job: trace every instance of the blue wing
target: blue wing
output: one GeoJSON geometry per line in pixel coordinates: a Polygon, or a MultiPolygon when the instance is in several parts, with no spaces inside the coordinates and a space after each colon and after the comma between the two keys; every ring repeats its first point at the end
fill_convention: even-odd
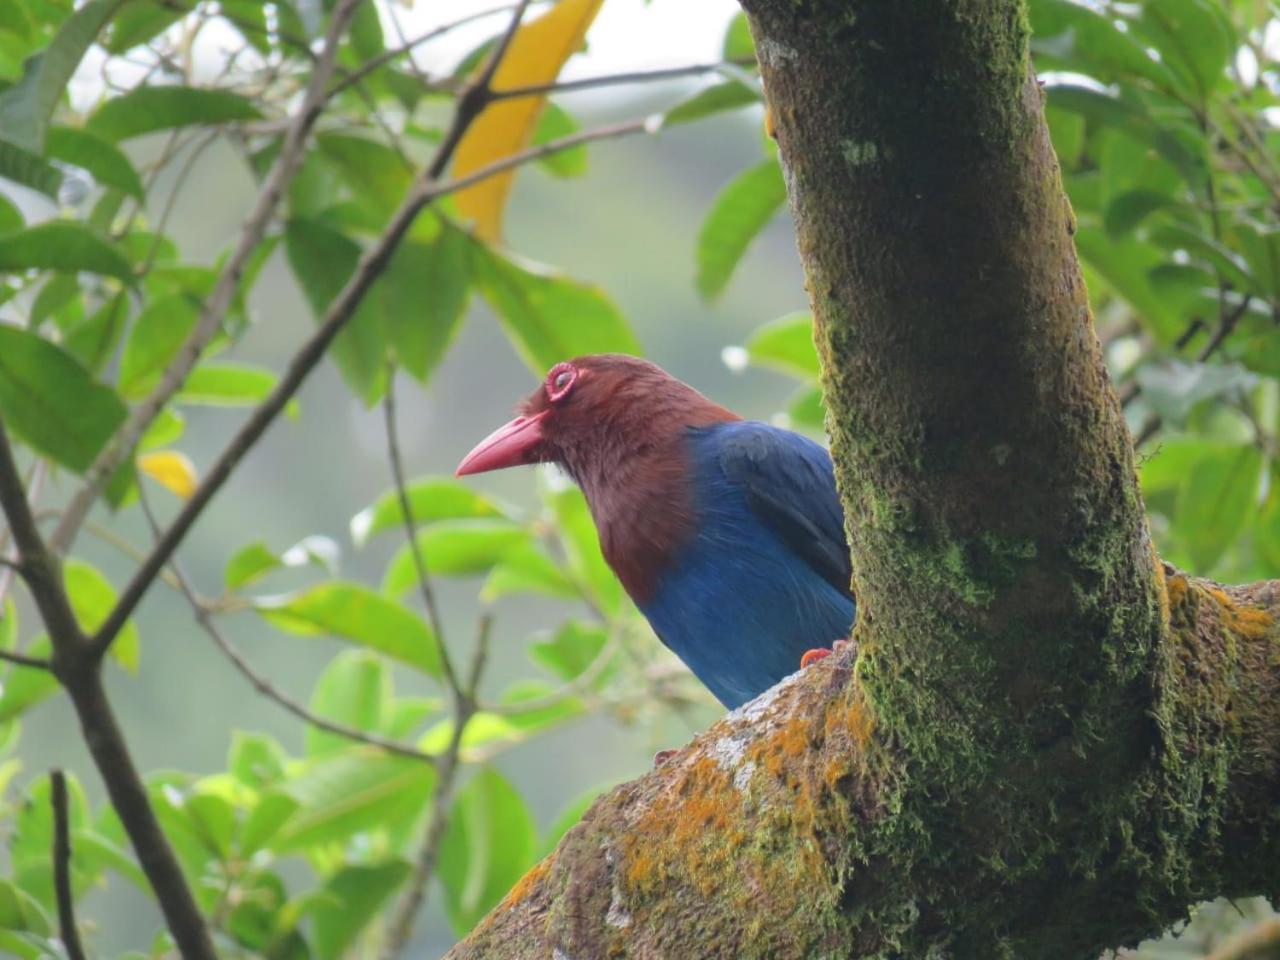
{"type": "Polygon", "coordinates": [[[849,586],[851,574],[841,509],[829,455],[821,446],[797,434],[756,422],[736,421],[690,431],[689,456],[695,492],[695,535],[680,549],[642,610],[659,636],[729,708],[739,706],[797,669],[803,652],[849,635],[856,607],[849,586]]]}
{"type": "Polygon", "coordinates": [[[852,601],[850,552],[846,542],[842,506],[836,488],[831,458],[824,448],[800,434],[748,420],[722,429],[718,459],[725,476],[745,491],[748,505],[762,522],[783,540],[811,569],[852,601]]]}

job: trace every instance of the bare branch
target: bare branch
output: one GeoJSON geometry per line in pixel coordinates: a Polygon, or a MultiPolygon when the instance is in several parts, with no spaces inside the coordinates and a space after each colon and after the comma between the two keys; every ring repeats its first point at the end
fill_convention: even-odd
{"type": "Polygon", "coordinates": [[[60,565],[47,549],[36,525],[8,439],[2,418],[0,418],[0,502],[19,552],[21,571],[54,643],[56,653],[83,645],[84,638],[67,599],[62,581],[60,565]]]}
{"type": "Polygon", "coordinates": [[[285,137],[279,153],[234,249],[203,306],[196,326],[150,396],[137,406],[90,466],[83,485],[72,498],[50,540],[53,550],[60,553],[70,547],[85,516],[115,470],[129,457],[143,433],[183,383],[220,327],[247,267],[263,236],[288,185],[301,165],[306,140],[326,101],[326,90],[343,33],[360,0],[339,0],[332,12],[323,50],[315,62],[302,104],[285,137]]]}
{"type": "Polygon", "coordinates": [[[425,561],[417,540],[417,527],[409,497],[398,439],[395,394],[395,371],[393,367],[390,373],[383,403],[385,430],[389,462],[407,538],[407,545],[413,561],[421,595],[435,636],[435,640],[445,680],[456,695],[460,690],[459,681],[445,641],[443,624],[425,561]]]}
{"type": "Polygon", "coordinates": [[[567,93],[612,86],[646,83],[724,72],[728,68],[741,65],[733,61],[719,61],[644,71],[637,71],[495,90],[492,96],[493,100],[499,100],[567,93]]]}
{"type": "Polygon", "coordinates": [[[51,790],[51,801],[54,823],[54,835],[52,847],[52,856],[60,935],[61,940],[69,960],[87,960],[79,935],[74,912],[74,902],[70,872],[71,851],[69,817],[65,775],[61,769],[55,769],[50,772],[51,790]]]}
{"type": "MultiPolygon", "coordinates": [[[[301,703],[277,688],[273,683],[256,671],[244,656],[223,634],[207,605],[201,600],[175,559],[171,559],[168,568],[178,589],[188,601],[196,621],[231,663],[254,687],[257,691],[309,725],[353,741],[377,747],[388,752],[434,765],[437,759],[434,755],[406,744],[327,719],[314,713],[301,703]]],[[[144,497],[141,502],[148,521],[157,537],[161,531],[144,497]]]]}
{"type": "Polygon", "coordinates": [[[410,942],[416,918],[426,903],[429,882],[435,871],[448,822],[455,784],[460,767],[461,744],[467,727],[476,712],[476,693],[486,661],[493,617],[487,612],[479,618],[476,642],[468,674],[468,688],[456,699],[454,725],[449,744],[438,766],[438,773],[432,799],[431,816],[415,864],[409,887],[397,906],[389,924],[389,929],[381,960],[398,960],[410,942]]]}
{"type": "Polygon", "coordinates": [[[20,666],[48,671],[53,671],[52,663],[48,660],[12,651],[0,650],[0,661],[6,661],[20,666]]]}

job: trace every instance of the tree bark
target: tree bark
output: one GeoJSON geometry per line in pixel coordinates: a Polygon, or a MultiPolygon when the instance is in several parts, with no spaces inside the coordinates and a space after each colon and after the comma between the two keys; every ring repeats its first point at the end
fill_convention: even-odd
{"type": "Polygon", "coordinates": [[[1161,565],[1148,535],[1127,429],[1105,372],[1071,238],[1074,229],[1028,58],[1026,9],[1017,0],[743,0],[756,40],[813,306],[839,484],[846,506],[859,607],[858,654],[832,657],[722,720],[673,762],[609,794],[450,956],[584,960],[606,957],[1090,957],[1157,932],[1208,896],[1280,893],[1280,582],[1226,589],[1161,565]]]}

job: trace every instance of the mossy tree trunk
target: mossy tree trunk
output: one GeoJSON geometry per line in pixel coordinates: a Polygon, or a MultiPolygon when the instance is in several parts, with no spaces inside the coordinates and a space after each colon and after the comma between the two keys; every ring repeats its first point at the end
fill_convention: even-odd
{"type": "Polygon", "coordinates": [[[451,956],[588,960],[606,957],[955,957],[1084,958],[1160,931],[1200,898],[1280,891],[1280,581],[1226,590],[1163,566],[1148,537],[1127,430],[1101,360],[1071,239],[1073,226],[1028,60],[1026,12],[1017,0],[743,0],[755,34],[815,313],[839,483],[847,506],[859,605],[858,656],[834,656],[730,715],[661,769],[608,795],[451,956]]]}

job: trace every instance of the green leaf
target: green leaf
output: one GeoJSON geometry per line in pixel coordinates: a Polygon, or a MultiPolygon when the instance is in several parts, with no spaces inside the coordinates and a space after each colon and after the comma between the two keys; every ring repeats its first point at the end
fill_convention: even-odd
{"type": "Polygon", "coordinates": [[[771,158],[737,176],[718,195],[700,230],[697,245],[697,288],[705,300],[712,301],[722,293],[749,244],[777,213],[786,199],[785,187],[778,162],[771,158]]]}
{"type": "Polygon", "coordinates": [[[1201,190],[1206,182],[1206,150],[1203,139],[1189,126],[1158,124],[1140,101],[1115,95],[1070,82],[1053,82],[1045,85],[1049,105],[1056,109],[1070,111],[1085,117],[1090,123],[1106,127],[1154,149],[1179,171],[1193,189],[1201,190]]]}
{"type": "Polygon", "coordinates": [[[333,635],[383,653],[434,676],[440,673],[439,656],[435,638],[426,623],[412,611],[359,584],[336,581],[321,584],[290,595],[257,599],[255,609],[269,622],[283,630],[303,636],[333,635]]]}
{"type": "Polygon", "coordinates": [[[130,0],[113,20],[109,34],[104,45],[109,53],[122,54],[137,46],[147,43],[190,12],[189,8],[178,0],[165,4],[158,0],[130,0]]]}
{"type": "Polygon", "coordinates": [[[1183,329],[1185,322],[1178,301],[1165,295],[1150,282],[1149,271],[1166,261],[1160,250],[1131,236],[1113,241],[1101,229],[1081,226],[1075,236],[1077,248],[1087,264],[1122,300],[1126,301],[1153,332],[1164,342],[1171,342],[1183,329]]]}
{"type": "Polygon", "coordinates": [[[473,267],[480,289],[512,337],[518,351],[532,369],[539,375],[559,361],[580,355],[605,352],[640,353],[641,349],[624,317],[613,302],[596,286],[580,283],[536,265],[505,258],[492,249],[473,242],[473,267]]]}
{"type": "MultiPolygon", "coordinates": [[[[383,725],[384,704],[389,703],[393,696],[391,677],[384,661],[373,655],[358,651],[345,651],[330,661],[314,687],[309,705],[313,714],[365,732],[379,732],[383,725]]],[[[305,732],[306,754],[310,757],[337,751],[351,746],[351,740],[309,725],[305,732]]]]}
{"type": "Polygon", "coordinates": [[[96,232],[83,224],[69,221],[51,221],[0,237],[0,272],[18,272],[33,269],[67,271],[81,271],[115,277],[126,282],[133,281],[133,268],[129,260],[96,232]]]}
{"type": "MultiPolygon", "coordinates": [[[[552,101],[548,101],[535,129],[530,146],[537,146],[575,134],[580,130],[580,125],[568,112],[552,101]]],[[[586,144],[546,155],[537,160],[538,165],[556,177],[574,177],[584,175],[588,168],[588,156],[586,144]]]]}
{"type": "Polygon", "coordinates": [[[773,368],[808,381],[816,381],[820,371],[819,360],[814,342],[813,323],[811,315],[807,312],[798,312],[783,316],[756,329],[749,338],[746,345],[752,363],[773,368]]]}
{"type": "Polygon", "coordinates": [[[1257,383],[1257,376],[1237,364],[1218,364],[1188,363],[1170,360],[1163,363],[1148,363],[1137,369],[1136,378],[1142,389],[1142,398],[1157,414],[1175,424],[1183,422],[1193,406],[1204,400],[1251,388],[1257,383]]]}
{"type": "MultiPolygon", "coordinates": [[[[50,671],[9,665],[0,684],[0,724],[6,723],[22,715],[26,710],[45,699],[59,689],[58,682],[50,671]]],[[[46,635],[41,635],[32,642],[25,652],[31,656],[47,658],[51,652],[51,646],[46,635]]]]}
{"type": "Polygon", "coordinates": [[[26,60],[22,79],[0,94],[0,130],[4,130],[4,138],[29,151],[42,152],[46,127],[78,65],[104,25],[120,4],[120,0],[89,0],[64,19],[47,47],[26,60]]]}
{"type": "MultiPolygon", "coordinates": [[[[63,577],[71,607],[82,629],[91,635],[101,626],[115,605],[117,597],[115,589],[102,573],[85,561],[72,557],[63,563],[63,577]]],[[[111,644],[111,654],[127,671],[137,674],[140,655],[140,642],[136,625],[129,619],[111,644]]]]}
{"type": "Polygon", "coordinates": [[[0,650],[14,650],[18,637],[18,625],[19,621],[17,608],[12,596],[7,596],[0,605],[0,650]]]}
{"type": "Polygon", "coordinates": [[[274,785],[283,778],[288,756],[282,745],[268,734],[233,729],[227,762],[227,771],[242,783],[256,790],[264,790],[274,785]]]}
{"type": "MultiPolygon", "coordinates": [[[[424,524],[447,519],[455,519],[510,516],[509,508],[490,497],[465,485],[454,478],[442,476],[429,476],[409,482],[405,491],[415,523],[424,524]]],[[[392,489],[382,494],[377,501],[354,516],[349,525],[352,539],[357,547],[362,547],[378,534],[387,530],[402,528],[403,518],[398,491],[392,489]]]]}
{"type": "Polygon", "coordinates": [[[548,639],[535,640],[529,644],[528,654],[531,659],[565,681],[573,680],[593,664],[607,643],[607,633],[601,625],[572,620],[564,624],[548,639]]]}
{"type": "Polygon", "coordinates": [[[1226,457],[1237,451],[1239,444],[1197,437],[1173,437],[1162,442],[1152,455],[1143,459],[1140,465],[1141,488],[1148,495],[1178,488],[1185,480],[1194,466],[1201,460],[1226,457]]]}
{"type": "Polygon", "coordinates": [[[77,472],[85,471],[125,417],[127,408],[112,390],[95,382],[79,363],[61,349],[30,332],[0,324],[0,413],[9,429],[38,452],[77,472]]]}
{"type": "Polygon", "coordinates": [[[1110,201],[1106,207],[1104,223],[1107,233],[1114,238],[1130,232],[1151,214],[1159,210],[1175,208],[1179,205],[1174,199],[1163,193],[1142,189],[1137,189],[1121,194],[1110,201]]]}
{"type": "Polygon", "coordinates": [[[394,150],[382,143],[368,138],[336,133],[322,133],[315,139],[320,153],[337,172],[361,204],[375,207],[380,218],[386,218],[399,206],[413,179],[414,171],[394,150]]]}
{"type": "Polygon", "coordinates": [[[1128,31],[1119,29],[1114,19],[1071,0],[1031,0],[1029,5],[1034,36],[1032,47],[1039,71],[1056,68],[1090,75],[1105,82],[1142,77],[1166,89],[1174,86],[1174,77],[1164,63],[1149,56],[1141,43],[1128,31]]]}
{"type": "Polygon", "coordinates": [[[65,348],[96,375],[107,365],[122,335],[128,320],[130,311],[130,299],[128,290],[122,290],[105,302],[87,318],[68,331],[64,341],[65,348]]]}
{"type": "Polygon", "coordinates": [[[1227,548],[1241,535],[1249,518],[1256,513],[1263,455],[1255,446],[1241,446],[1223,456],[1202,459],[1193,466],[1179,492],[1174,527],[1185,543],[1195,572],[1207,575],[1227,548]]]}
{"type": "Polygon", "coordinates": [[[763,98],[760,92],[753,87],[739,80],[733,79],[706,88],[678,104],[664,115],[663,127],[670,127],[699,120],[708,116],[761,103],[763,98]]]}
{"type": "Polygon", "coordinates": [[[421,815],[426,806],[435,779],[434,770],[426,763],[409,758],[391,755],[374,748],[356,747],[341,753],[329,754],[304,763],[280,789],[300,805],[272,840],[271,847],[279,853],[330,843],[344,842],[353,834],[410,821],[421,815]]]}
{"type": "Polygon", "coordinates": [[[749,24],[745,13],[738,11],[732,18],[726,30],[722,46],[723,56],[728,61],[755,58],[755,47],[749,24]]]}
{"type": "Polygon", "coordinates": [[[1209,0],[1160,0],[1156,3],[1143,4],[1139,17],[1129,21],[1136,33],[1159,51],[1160,58],[1178,77],[1183,87],[1204,102],[1208,95],[1227,81],[1226,68],[1237,47],[1229,19],[1219,5],[1209,0]]]}
{"type": "Polygon", "coordinates": [[[30,188],[57,200],[63,177],[62,173],[40,156],[0,138],[0,177],[30,188]]]}
{"type": "Polygon", "coordinates": [[[526,805],[514,787],[492,767],[485,767],[458,793],[440,849],[439,875],[445,891],[445,907],[455,933],[461,937],[495,905],[531,866],[536,845],[536,827],[526,805]]]}
{"type": "Polygon", "coordinates": [[[378,298],[387,339],[400,364],[419,381],[427,382],[460,329],[470,292],[469,242],[463,233],[446,225],[430,245],[409,239],[401,243],[370,295],[378,298]]]}
{"type": "Polygon", "coordinates": [[[393,860],[376,865],[358,865],[344,867],[326,881],[322,890],[335,901],[334,909],[317,910],[314,921],[314,944],[317,956],[324,960],[339,960],[361,932],[374,918],[382,906],[408,877],[411,872],[409,864],[402,860],[393,860]]]}
{"type": "MultiPolygon", "coordinates": [[[[179,404],[217,406],[243,406],[256,404],[267,398],[279,380],[273,371],[245,364],[228,363],[204,363],[191,372],[176,397],[179,404]]],[[[296,418],[300,409],[296,400],[291,400],[284,410],[289,418],[296,418]]]]}
{"type": "Polygon", "coordinates": [[[108,99],[88,120],[89,131],[113,143],[156,131],[195,125],[214,125],[224,123],[260,119],[261,115],[252,101],[226,90],[177,86],[140,86],[121,96],[108,99]]]}
{"type": "Polygon", "coordinates": [[[578,587],[562,568],[535,541],[515,546],[505,553],[491,571],[480,593],[481,599],[489,603],[512,593],[526,593],[565,599],[576,599],[581,596],[578,587]]]}
{"type": "Polygon", "coordinates": [[[83,129],[55,125],[48,131],[46,143],[46,155],[88,171],[101,184],[115,188],[141,201],[145,201],[145,190],[142,182],[127,156],[111,143],[83,129]]]}
{"type": "Polygon", "coordinates": [[[596,528],[585,499],[576,487],[569,486],[562,489],[549,491],[547,497],[556,518],[558,536],[568,556],[570,570],[577,581],[589,591],[594,601],[609,615],[615,615],[621,607],[623,596],[621,585],[603,558],[596,528]]]}
{"type": "Polygon", "coordinates": [[[156,375],[165,369],[177,354],[195,326],[199,315],[199,303],[183,293],[153,300],[136,319],[123,351],[120,367],[119,384],[121,392],[127,397],[136,397],[150,392],[156,375]]]}
{"type": "MultiPolygon", "coordinates": [[[[318,220],[294,217],[286,225],[285,244],[288,261],[318,321],[341,290],[354,270],[360,254],[360,246],[340,232],[318,220]]],[[[366,299],[335,339],[330,349],[332,356],[349,387],[368,404],[376,402],[386,388],[386,356],[380,320],[373,301],[366,299]]]]}
{"type": "MultiPolygon", "coordinates": [[[[529,542],[532,533],[526,528],[501,518],[477,518],[441,521],[418,531],[416,540],[420,554],[429,573],[434,576],[469,576],[486,572],[502,559],[513,547],[529,542]]],[[[416,565],[409,545],[405,544],[397,552],[388,566],[380,588],[387,597],[398,597],[417,582],[416,565]]]]}
{"type": "Polygon", "coordinates": [[[279,557],[269,549],[263,541],[259,540],[244,547],[229,559],[224,570],[224,582],[229,590],[235,590],[255,582],[273,570],[280,568],[283,564],[279,557]]]}

